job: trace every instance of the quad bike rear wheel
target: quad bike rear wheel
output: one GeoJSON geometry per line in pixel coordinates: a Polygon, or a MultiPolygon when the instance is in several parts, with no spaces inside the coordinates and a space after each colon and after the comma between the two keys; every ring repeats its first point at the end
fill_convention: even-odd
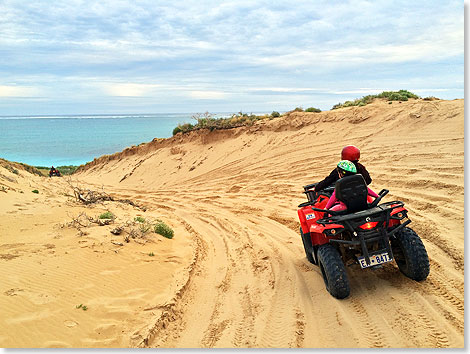
{"type": "Polygon", "coordinates": [[[406,276],[416,281],[421,281],[426,279],[429,274],[430,268],[428,255],[420,237],[411,228],[405,227],[396,233],[395,237],[391,238],[391,246],[394,257],[401,272],[406,276]]]}
{"type": "Polygon", "coordinates": [[[310,263],[315,264],[315,263],[312,252],[313,252],[313,249],[310,238],[307,238],[305,234],[303,232],[301,227],[300,229],[300,233],[302,240],[307,259],[310,263]]]}
{"type": "Polygon", "coordinates": [[[346,298],[350,293],[350,287],[346,269],[339,253],[331,244],[323,244],[318,249],[318,261],[319,265],[327,291],[334,297],[340,299],[346,298]]]}

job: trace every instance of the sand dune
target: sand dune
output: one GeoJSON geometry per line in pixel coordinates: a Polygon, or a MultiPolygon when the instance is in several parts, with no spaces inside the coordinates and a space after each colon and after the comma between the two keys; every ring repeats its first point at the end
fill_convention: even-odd
{"type": "MultiPolygon", "coordinates": [[[[138,225],[132,225],[138,232],[137,237],[128,243],[124,241],[124,235],[113,235],[109,231],[125,222],[133,222],[136,216],[162,219],[172,226],[177,234],[182,234],[186,231],[181,225],[173,224],[172,218],[166,218],[164,213],[146,212],[124,203],[112,202],[86,206],[76,202],[71,189],[64,179],[33,176],[16,165],[15,173],[0,167],[0,264],[2,275],[0,294],[0,347],[124,347],[140,345],[152,330],[154,322],[175,299],[182,286],[187,282],[193,253],[187,238],[179,237],[171,240],[150,232],[142,238],[138,225]],[[78,229],[67,225],[82,214],[94,218],[106,211],[110,211],[118,217],[111,225],[100,226],[93,224],[78,229]]],[[[78,221],[86,226],[86,218],[82,217],[78,221]]]]}
{"type": "Polygon", "coordinates": [[[411,100],[403,103],[378,101],[364,107],[353,107],[319,113],[294,113],[288,116],[260,122],[250,127],[210,132],[194,132],[169,139],[158,139],[113,155],[100,157],[80,170],[73,178],[76,182],[146,206],[146,212],[125,204],[110,202],[90,208],[81,205],[62,194],[68,187],[64,180],[40,178],[21,172],[21,178],[6,170],[1,172],[4,177],[17,179],[16,183],[0,178],[0,187],[16,188],[0,194],[1,265],[6,281],[2,286],[1,308],[7,309],[0,320],[0,345],[8,347],[37,346],[69,346],[110,347],[120,346],[187,347],[464,347],[464,100],[434,101],[411,100]],[[410,211],[411,225],[424,241],[431,263],[431,273],[426,281],[418,283],[403,276],[393,262],[376,271],[348,268],[352,293],[346,300],[336,300],[326,291],[319,269],[306,260],[298,230],[297,205],[303,201],[302,186],[320,180],[330,172],[339,158],[341,148],[347,143],[361,147],[362,161],[367,167],[373,180],[371,186],[376,192],[386,187],[391,192],[384,200],[403,200],[410,211]],[[170,240],[152,235],[145,245],[130,242],[118,247],[111,243],[110,226],[90,226],[88,235],[78,237],[76,229],[60,228],[60,224],[83,211],[95,214],[110,209],[123,220],[131,220],[137,215],[163,219],[175,229],[175,238],[170,240]],[[89,305],[86,312],[74,307],[81,303],[89,305]],[[30,192],[33,187],[45,192],[37,195],[30,192]]]}

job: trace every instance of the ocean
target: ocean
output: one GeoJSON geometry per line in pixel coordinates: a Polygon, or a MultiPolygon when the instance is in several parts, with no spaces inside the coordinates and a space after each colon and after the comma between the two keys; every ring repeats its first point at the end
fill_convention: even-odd
{"type": "MultiPolygon", "coordinates": [[[[98,115],[48,116],[6,116],[0,117],[0,157],[12,161],[20,162],[35,166],[45,166],[80,165],[93,160],[96,157],[121,151],[127,147],[150,141],[155,138],[167,138],[172,136],[173,129],[180,123],[196,123],[191,113],[173,113],[171,114],[98,115]]],[[[228,114],[216,114],[220,116],[227,116],[228,114]]]]}

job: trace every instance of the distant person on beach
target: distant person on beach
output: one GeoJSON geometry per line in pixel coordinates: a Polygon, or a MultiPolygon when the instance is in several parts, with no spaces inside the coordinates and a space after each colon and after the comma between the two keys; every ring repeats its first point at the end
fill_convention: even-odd
{"type": "Polygon", "coordinates": [[[59,171],[55,168],[53,167],[55,166],[52,166],[49,172],[49,177],[56,176],[60,177],[61,175],[59,171]]]}
{"type": "MultiPolygon", "coordinates": [[[[337,164],[336,173],[339,179],[344,177],[353,175],[357,174],[357,170],[355,165],[353,162],[346,160],[342,160],[337,164]]],[[[339,211],[346,210],[347,208],[346,204],[336,198],[336,187],[332,194],[325,207],[325,209],[329,209],[335,211],[339,211]]],[[[374,191],[367,187],[367,195],[376,198],[380,197],[374,192],[374,191]]]]}
{"type": "MultiPolygon", "coordinates": [[[[356,146],[352,145],[348,145],[343,148],[341,154],[341,160],[346,160],[350,161],[355,165],[357,173],[361,174],[364,178],[364,179],[368,186],[372,181],[370,176],[364,165],[363,165],[358,162],[360,157],[360,150],[356,146]]],[[[313,189],[317,192],[325,188],[334,184],[339,178],[337,168],[335,168],[326,178],[318,183],[313,189]]]]}

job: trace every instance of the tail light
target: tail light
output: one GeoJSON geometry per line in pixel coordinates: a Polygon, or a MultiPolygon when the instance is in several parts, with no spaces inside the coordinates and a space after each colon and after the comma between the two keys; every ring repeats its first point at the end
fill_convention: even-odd
{"type": "Polygon", "coordinates": [[[368,222],[366,223],[359,226],[359,227],[364,230],[369,230],[377,226],[378,222],[368,222]]]}

